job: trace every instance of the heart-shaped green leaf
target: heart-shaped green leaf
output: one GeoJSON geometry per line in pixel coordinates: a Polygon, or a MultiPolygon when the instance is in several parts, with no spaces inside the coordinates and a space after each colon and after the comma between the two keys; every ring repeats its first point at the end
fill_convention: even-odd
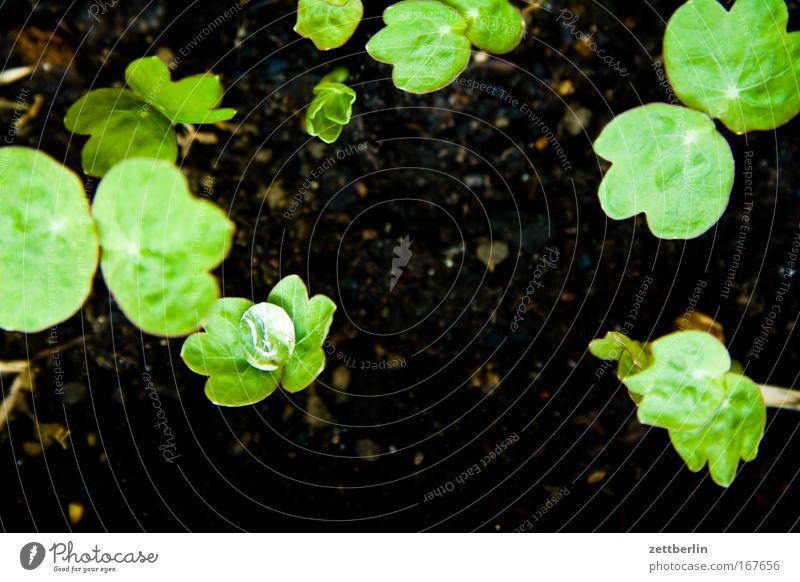
{"type": "Polygon", "coordinates": [[[223,89],[218,76],[210,74],[193,75],[176,82],[172,82],[170,71],[166,64],[158,57],[146,57],[134,61],[126,68],[125,75],[128,85],[139,95],[159,109],[173,124],[182,123],[202,124],[229,120],[236,114],[236,110],[228,108],[216,109],[222,101],[223,89]]]}
{"type": "Polygon", "coordinates": [[[613,164],[600,185],[598,195],[604,211],[611,219],[625,219],[644,212],[653,235],[667,239],[687,239],[701,235],[714,225],[726,209],[734,179],[734,162],[730,148],[725,139],[717,132],[711,119],[703,113],[672,105],[657,103],[636,108],[620,115],[607,125],[594,144],[596,153],[613,164]]]}
{"type": "Polygon", "coordinates": [[[82,150],[82,166],[86,174],[101,177],[115,164],[129,157],[144,157],[175,161],[178,153],[176,135],[170,121],[141,97],[129,90],[109,88],[90,91],[70,107],[64,120],[67,130],[78,134],[91,136],[82,150]]]}
{"type": "Polygon", "coordinates": [[[394,65],[393,76],[394,84],[399,88],[412,93],[427,93],[443,88],[459,75],[467,66],[471,53],[471,45],[466,35],[467,23],[458,11],[438,1],[430,0],[403,0],[384,10],[383,19],[387,26],[371,38],[366,47],[369,54],[378,61],[394,65]]]}
{"type": "Polygon", "coordinates": [[[334,143],[340,135],[345,125],[349,123],[352,115],[352,106],[356,99],[355,91],[341,82],[347,79],[347,71],[340,68],[321,80],[321,81],[313,90],[314,98],[306,113],[306,129],[309,135],[317,136],[327,143],[334,143]]]}
{"type": "Polygon", "coordinates": [[[671,334],[660,338],[650,345],[652,360],[649,366],[642,371],[625,377],[624,382],[630,391],[642,397],[639,403],[638,416],[641,422],[669,429],[693,429],[703,426],[718,412],[724,401],[726,391],[722,378],[731,368],[731,360],[725,347],[711,335],[700,331],[686,331],[671,334]]]}
{"type": "Polygon", "coordinates": [[[708,463],[710,473],[714,481],[725,488],[733,482],[740,458],[746,462],[756,458],[766,422],[766,407],[759,388],[748,378],[737,374],[729,373],[724,375],[725,397],[723,404],[715,415],[703,426],[695,430],[670,430],[670,437],[674,447],[692,471],[699,471],[708,463]]]}
{"type": "Polygon", "coordinates": [[[303,37],[309,38],[319,50],[329,50],[344,45],[353,34],[361,21],[363,14],[363,6],[361,0],[299,0],[296,24],[294,30],[303,37]]]}
{"type": "Polygon", "coordinates": [[[309,300],[307,288],[301,278],[295,275],[290,275],[279,282],[270,293],[267,301],[282,308],[287,312],[295,326],[295,345],[293,354],[284,368],[281,383],[284,389],[291,392],[298,391],[308,386],[324,369],[325,359],[323,343],[328,334],[336,307],[331,299],[323,295],[315,295],[309,300]]]}
{"type": "Polygon", "coordinates": [[[212,203],[192,197],[186,179],[174,165],[160,160],[144,159],[130,159],[114,166],[100,183],[93,204],[93,214],[98,227],[102,250],[101,269],[109,289],[128,318],[147,333],[169,337],[186,335],[197,329],[219,295],[217,280],[209,272],[217,267],[227,255],[231,246],[234,227],[222,211],[212,203]]]}
{"type": "Polygon", "coordinates": [[[14,331],[37,332],[68,319],[82,306],[90,292],[98,260],[98,240],[83,185],[76,175],[50,157],[33,149],[21,147],[2,147],[0,153],[0,268],[0,327],[14,331]]]}
{"type": "Polygon", "coordinates": [[[242,340],[241,321],[246,311],[253,306],[253,302],[239,298],[222,298],[215,302],[211,312],[206,318],[203,324],[205,332],[192,334],[184,343],[181,353],[181,357],[189,368],[196,373],[210,377],[205,386],[205,394],[211,402],[221,406],[243,406],[259,402],[271,394],[278,385],[281,371],[266,371],[253,367],[248,363],[245,344],[242,340]]]}
{"type": "Polygon", "coordinates": [[[729,12],[716,0],[689,0],[675,12],[667,27],[664,43],[664,55],[667,73],[675,92],[684,103],[719,119],[734,132],[741,133],[752,130],[768,130],[784,124],[800,112],[800,32],[787,33],[788,11],[784,0],[737,0],[729,12]]]}
{"type": "Polygon", "coordinates": [[[473,44],[483,50],[496,54],[506,53],[514,49],[521,41],[525,30],[525,22],[519,9],[506,0],[440,0],[459,11],[468,24],[466,35],[473,44]]]}

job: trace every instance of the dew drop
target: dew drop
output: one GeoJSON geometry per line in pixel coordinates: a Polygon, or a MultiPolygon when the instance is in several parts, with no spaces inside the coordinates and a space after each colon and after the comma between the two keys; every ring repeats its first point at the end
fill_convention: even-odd
{"type": "Polygon", "coordinates": [[[286,364],[293,353],[295,345],[295,332],[293,323],[285,310],[276,305],[268,303],[259,303],[249,308],[243,315],[240,322],[241,339],[248,363],[258,369],[266,371],[273,371],[282,367],[286,364]]]}

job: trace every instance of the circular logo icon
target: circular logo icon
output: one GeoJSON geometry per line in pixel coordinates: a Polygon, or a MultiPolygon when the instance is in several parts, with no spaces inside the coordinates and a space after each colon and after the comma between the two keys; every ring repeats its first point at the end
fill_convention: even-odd
{"type": "Polygon", "coordinates": [[[37,542],[30,542],[23,546],[20,552],[20,562],[23,568],[27,570],[33,570],[40,566],[44,559],[46,552],[44,546],[37,542]]]}

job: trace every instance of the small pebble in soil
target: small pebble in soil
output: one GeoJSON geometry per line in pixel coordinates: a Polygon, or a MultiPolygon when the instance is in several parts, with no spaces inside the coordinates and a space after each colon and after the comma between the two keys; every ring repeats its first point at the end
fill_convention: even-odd
{"type": "Polygon", "coordinates": [[[84,507],[82,503],[73,501],[69,503],[68,509],[68,513],[70,521],[73,525],[77,524],[82,520],[84,513],[84,507]]]}
{"type": "Polygon", "coordinates": [[[591,111],[585,107],[581,106],[572,106],[567,111],[561,121],[561,127],[571,136],[576,136],[583,132],[591,123],[593,115],[591,111]]]}
{"type": "Polygon", "coordinates": [[[593,470],[587,477],[585,481],[589,484],[595,484],[603,480],[607,476],[607,471],[603,469],[593,470]]]}
{"type": "Polygon", "coordinates": [[[557,90],[560,96],[566,96],[571,95],[576,91],[573,82],[568,79],[559,83],[557,90]]]}
{"type": "Polygon", "coordinates": [[[490,272],[494,272],[495,268],[506,259],[509,253],[509,247],[505,242],[499,241],[493,241],[483,240],[479,245],[477,249],[477,255],[480,261],[484,263],[490,272]]]}
{"type": "Polygon", "coordinates": [[[308,395],[306,406],[306,413],[303,418],[304,422],[313,429],[317,429],[328,425],[333,419],[333,418],[325,403],[315,392],[311,391],[308,395]]]}
{"type": "Polygon", "coordinates": [[[344,391],[348,389],[351,379],[351,373],[348,367],[344,366],[339,366],[334,371],[332,375],[332,384],[337,390],[344,391]]]}
{"type": "Polygon", "coordinates": [[[370,462],[374,462],[380,460],[379,456],[383,451],[382,447],[371,439],[358,439],[355,444],[355,453],[364,460],[370,462]]]}

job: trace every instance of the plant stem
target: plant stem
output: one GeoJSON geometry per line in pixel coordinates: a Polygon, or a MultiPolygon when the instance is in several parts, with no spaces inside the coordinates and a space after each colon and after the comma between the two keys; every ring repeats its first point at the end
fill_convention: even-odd
{"type": "Polygon", "coordinates": [[[29,363],[26,361],[15,361],[11,362],[0,362],[0,373],[17,374],[17,376],[12,384],[8,395],[4,397],[0,406],[0,431],[6,426],[9,416],[17,405],[25,390],[32,390],[32,375],[29,363]]]}
{"type": "Polygon", "coordinates": [[[763,397],[765,402],[766,406],[776,408],[795,410],[800,411],[800,391],[769,385],[759,385],[763,397]]]}
{"type": "Polygon", "coordinates": [[[14,361],[0,362],[0,374],[18,374],[29,368],[29,362],[22,360],[18,361],[14,361]]]}

